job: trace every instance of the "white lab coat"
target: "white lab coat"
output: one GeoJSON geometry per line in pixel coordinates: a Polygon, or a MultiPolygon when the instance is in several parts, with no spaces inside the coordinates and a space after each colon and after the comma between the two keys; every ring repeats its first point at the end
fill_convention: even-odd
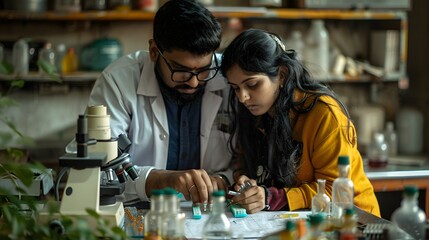
{"type": "MultiPolygon", "coordinates": [[[[129,153],[134,164],[140,169],[139,178],[134,181],[128,180],[125,192],[125,201],[139,199],[144,201],[149,200],[145,191],[145,184],[146,178],[152,169],[165,169],[167,164],[169,133],[167,118],[164,102],[154,71],[154,63],[150,60],[149,53],[145,51],[138,51],[132,54],[122,57],[107,67],[97,80],[90,95],[89,106],[100,105],[105,105],[110,116],[112,139],[123,133],[127,134],[132,143],[129,153]]],[[[227,147],[228,134],[219,130],[216,123],[220,118],[220,112],[226,110],[228,89],[225,79],[219,73],[215,79],[210,80],[205,87],[202,104],[200,133],[201,159],[201,167],[209,173],[215,173],[220,171],[231,180],[232,175],[230,169],[231,155],[227,147]]]]}

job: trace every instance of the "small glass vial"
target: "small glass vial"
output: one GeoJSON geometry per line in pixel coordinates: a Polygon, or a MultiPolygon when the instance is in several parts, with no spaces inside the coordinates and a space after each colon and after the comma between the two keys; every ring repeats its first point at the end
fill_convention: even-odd
{"type": "Polygon", "coordinates": [[[398,151],[398,143],[397,134],[394,128],[394,123],[392,122],[387,122],[386,124],[386,128],[384,132],[386,142],[388,145],[388,153],[389,157],[394,157],[397,155],[398,151]]]}
{"type": "Polygon", "coordinates": [[[343,219],[346,209],[354,207],[354,186],[353,182],[349,178],[350,160],[348,156],[339,156],[338,160],[338,164],[339,176],[334,180],[332,190],[332,221],[335,228],[340,228],[343,224],[343,219]]]}
{"type": "Polygon", "coordinates": [[[324,179],[318,179],[318,191],[316,195],[312,198],[312,207],[311,209],[313,214],[318,213],[322,213],[328,215],[330,214],[330,208],[331,202],[329,197],[325,192],[325,186],[326,180],[324,179]]]}
{"type": "Polygon", "coordinates": [[[59,43],[61,44],[56,45],[55,52],[55,66],[59,74],[63,72],[62,67],[62,62],[66,53],[66,49],[67,49],[65,44],[63,43],[59,43]]]}
{"type": "Polygon", "coordinates": [[[355,212],[354,208],[347,208],[345,211],[342,229],[341,228],[341,233],[352,234],[356,234],[357,230],[358,221],[357,216],[355,213],[355,212]]]}
{"type": "Polygon", "coordinates": [[[68,48],[66,53],[62,61],[62,72],[63,74],[67,74],[75,72],[78,70],[78,58],[77,56],[74,48],[68,48]]]}
{"type": "Polygon", "coordinates": [[[204,240],[221,239],[231,239],[232,237],[231,224],[226,216],[225,211],[225,192],[221,190],[212,192],[212,199],[213,207],[208,219],[207,220],[204,225],[202,234],[204,240]]]}
{"type": "Polygon", "coordinates": [[[374,133],[373,138],[368,150],[368,166],[375,168],[380,167],[385,167],[388,163],[388,159],[389,153],[388,146],[385,140],[385,137],[383,133],[377,132],[378,133],[374,133]]]}
{"type": "Polygon", "coordinates": [[[309,217],[310,228],[306,235],[301,239],[305,240],[328,240],[328,238],[324,235],[325,223],[325,216],[322,214],[318,213],[316,214],[311,214],[309,217]]]}
{"type": "Polygon", "coordinates": [[[157,189],[156,189],[151,192],[151,203],[150,210],[145,214],[144,221],[144,238],[156,240],[154,239],[161,239],[161,233],[162,221],[164,198],[163,194],[164,194],[163,190],[157,189]]]}
{"type": "Polygon", "coordinates": [[[50,74],[56,72],[57,72],[55,65],[56,65],[55,56],[55,52],[52,48],[52,44],[48,42],[45,45],[39,52],[38,61],[39,73],[44,74],[50,74]]]}
{"type": "Polygon", "coordinates": [[[185,239],[184,231],[185,215],[184,213],[180,211],[180,202],[177,196],[177,191],[171,188],[164,188],[164,199],[162,219],[161,237],[164,239],[173,240],[171,239],[178,240],[185,239]]]}
{"type": "Polygon", "coordinates": [[[294,240],[298,239],[298,235],[296,223],[293,221],[286,221],[285,228],[280,232],[279,237],[280,240],[294,240]]]}

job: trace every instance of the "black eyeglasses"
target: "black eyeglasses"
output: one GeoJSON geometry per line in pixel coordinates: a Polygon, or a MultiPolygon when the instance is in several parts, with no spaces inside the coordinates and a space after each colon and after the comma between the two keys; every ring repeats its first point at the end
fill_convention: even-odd
{"type": "Polygon", "coordinates": [[[198,81],[205,82],[210,80],[214,78],[219,70],[219,68],[216,56],[213,53],[213,56],[215,60],[215,66],[217,67],[209,68],[196,72],[189,71],[183,70],[174,70],[163,55],[159,49],[158,50],[158,51],[165,62],[171,73],[171,79],[173,82],[177,82],[181,83],[189,81],[193,76],[196,76],[198,81]]]}

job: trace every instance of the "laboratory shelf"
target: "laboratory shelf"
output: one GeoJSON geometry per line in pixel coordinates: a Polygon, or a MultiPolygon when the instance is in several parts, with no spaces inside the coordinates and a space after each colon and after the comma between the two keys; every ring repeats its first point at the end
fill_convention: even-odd
{"type": "MultiPolygon", "coordinates": [[[[207,8],[218,18],[223,19],[238,18],[250,22],[254,21],[258,22],[275,21],[305,21],[315,19],[337,20],[341,21],[360,22],[367,22],[378,29],[391,29],[399,31],[399,59],[397,72],[378,78],[371,77],[366,75],[354,77],[342,76],[331,76],[326,79],[317,79],[322,81],[339,83],[364,82],[383,82],[400,81],[407,79],[406,72],[407,56],[408,28],[407,11],[402,10],[360,9],[355,10],[327,9],[297,9],[237,6],[211,6],[207,8]]],[[[62,22],[96,22],[101,24],[115,22],[124,22],[131,21],[138,22],[153,21],[155,13],[140,10],[122,11],[93,11],[71,12],[58,12],[50,11],[39,13],[20,12],[8,10],[0,10],[0,21],[7,25],[7,22],[20,22],[24,24],[38,22],[47,22],[51,23],[62,22]]],[[[98,77],[92,74],[84,73],[67,76],[61,76],[61,79],[66,82],[93,81],[98,77]]],[[[33,75],[34,76],[24,77],[24,80],[38,82],[47,80],[33,75]]],[[[13,79],[13,77],[9,77],[0,76],[0,81],[13,79]]]]}
{"type": "MultiPolygon", "coordinates": [[[[45,74],[41,74],[37,72],[30,72],[26,75],[18,75],[12,74],[8,75],[4,74],[0,74],[0,82],[4,82],[16,80],[23,80],[27,82],[37,83],[39,82],[46,83],[53,82],[75,83],[94,82],[98,78],[101,72],[93,71],[89,72],[85,71],[79,71],[74,73],[63,75],[58,75],[58,78],[54,78],[50,76],[45,74]]],[[[362,83],[366,82],[370,83],[383,82],[395,82],[401,80],[404,76],[399,73],[399,72],[391,76],[381,77],[380,78],[369,75],[352,76],[342,75],[331,75],[322,79],[315,76],[315,79],[322,82],[331,83],[362,83]]]]}
{"type": "MultiPolygon", "coordinates": [[[[337,10],[289,9],[279,8],[275,9],[271,9],[260,7],[208,7],[217,18],[259,18],[298,19],[328,19],[351,20],[400,20],[406,18],[406,14],[404,11],[386,10],[337,10]]],[[[55,21],[144,21],[152,21],[155,15],[155,12],[150,12],[134,10],[128,11],[103,11],[65,12],[56,12],[50,11],[41,13],[21,12],[6,10],[0,10],[0,19],[7,20],[32,20],[55,21]]]]}
{"type": "Polygon", "coordinates": [[[45,74],[41,74],[37,72],[30,72],[25,75],[16,75],[12,74],[8,75],[4,74],[0,74],[0,81],[4,81],[23,80],[27,82],[53,82],[51,83],[60,82],[72,83],[87,82],[92,82],[96,80],[101,73],[102,72],[77,72],[64,75],[60,75],[57,77],[53,77],[45,74]]]}

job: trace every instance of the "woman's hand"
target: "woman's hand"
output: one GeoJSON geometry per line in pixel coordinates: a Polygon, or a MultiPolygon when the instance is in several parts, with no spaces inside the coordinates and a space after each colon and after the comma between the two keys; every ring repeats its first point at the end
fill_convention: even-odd
{"type": "Polygon", "coordinates": [[[246,209],[248,214],[259,212],[265,208],[265,191],[263,187],[258,186],[255,180],[251,179],[244,175],[241,175],[237,180],[234,186],[234,190],[240,193],[232,198],[233,203],[239,204],[242,207],[246,209]],[[246,182],[248,182],[252,185],[246,190],[242,191],[243,187],[244,187],[246,182]]]}

